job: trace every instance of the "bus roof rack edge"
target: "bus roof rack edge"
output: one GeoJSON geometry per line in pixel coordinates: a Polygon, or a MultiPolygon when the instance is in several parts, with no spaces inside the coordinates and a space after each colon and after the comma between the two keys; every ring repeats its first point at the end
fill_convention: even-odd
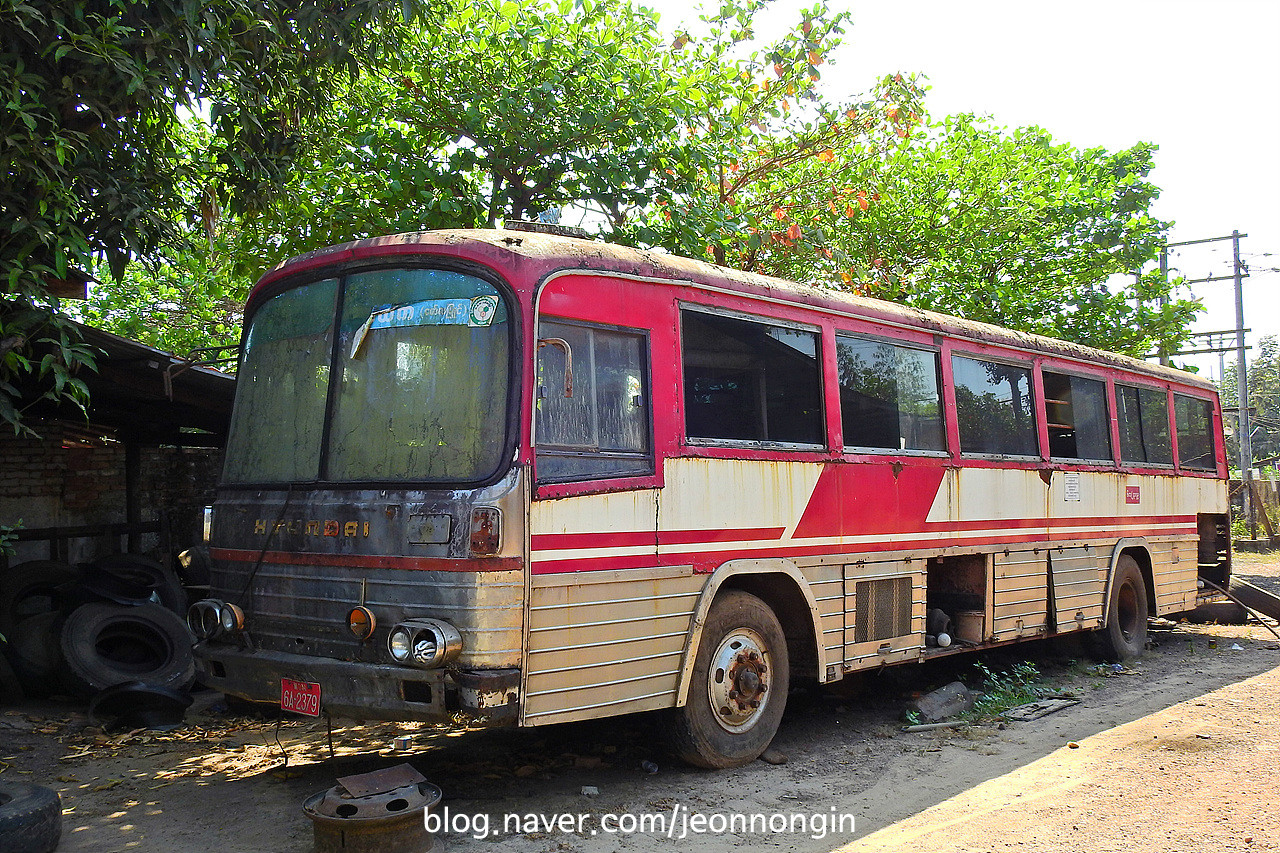
{"type": "Polygon", "coordinates": [[[574,238],[591,240],[591,236],[584,228],[532,221],[514,220],[504,220],[503,227],[508,230],[546,234],[574,238]]]}

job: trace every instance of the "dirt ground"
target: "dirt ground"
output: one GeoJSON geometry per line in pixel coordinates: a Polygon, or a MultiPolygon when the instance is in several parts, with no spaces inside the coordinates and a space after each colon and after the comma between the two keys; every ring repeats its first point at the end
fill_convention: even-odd
{"type": "MultiPolygon", "coordinates": [[[[789,761],[715,773],[682,767],[659,750],[661,717],[641,717],[529,730],[464,730],[397,724],[335,726],[331,751],[325,724],[297,718],[275,720],[232,713],[215,694],[201,694],[182,728],[169,732],[103,733],[75,706],[44,702],[0,709],[0,777],[45,784],[60,791],[65,809],[61,851],[192,851],[305,853],[313,848],[312,828],[301,802],[343,777],[408,762],[442,790],[447,826],[438,834],[451,853],[503,850],[640,853],[680,845],[711,853],[744,847],[802,851],[1181,851],[1280,850],[1277,701],[1280,696],[1280,642],[1262,626],[1155,622],[1149,652],[1120,672],[1089,662],[1077,643],[1061,640],[869,673],[835,690],[796,689],[775,746],[789,761]],[[912,733],[900,731],[908,699],[957,678],[977,684],[976,660],[999,672],[1024,659],[1032,662],[1048,684],[1081,702],[1042,719],[912,733]],[[392,749],[396,735],[411,735],[409,750],[392,749]]],[[[1280,592],[1280,556],[1237,556],[1237,574],[1280,592]]]]}

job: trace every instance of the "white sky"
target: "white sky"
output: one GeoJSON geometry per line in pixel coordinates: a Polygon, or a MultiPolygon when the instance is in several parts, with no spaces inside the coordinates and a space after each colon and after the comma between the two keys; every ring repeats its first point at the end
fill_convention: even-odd
{"type": "MultiPolygon", "coordinates": [[[[1273,0],[1081,0],[1070,3],[1039,3],[1032,0],[831,0],[832,8],[851,7],[854,19],[840,51],[823,70],[829,94],[835,98],[867,91],[878,76],[899,71],[924,73],[931,88],[925,101],[934,118],[961,112],[988,114],[1001,126],[1037,125],[1078,148],[1101,146],[1114,151],[1145,140],[1160,146],[1151,180],[1163,190],[1153,213],[1174,223],[1172,242],[1245,233],[1240,250],[1252,273],[1244,285],[1244,319],[1251,344],[1262,334],[1280,334],[1280,174],[1280,2],[1273,0]]],[[[1175,250],[1170,265],[1190,279],[1232,274],[1231,245],[1228,241],[1175,250]]],[[[1203,331],[1235,329],[1233,285],[1228,281],[1191,286],[1209,309],[1194,326],[1203,331]]],[[[696,16],[688,2],[646,0],[661,13],[664,29],[696,16]]],[[[1218,357],[1200,357],[1201,372],[1217,377],[1218,357]]],[[[773,15],[781,26],[792,26],[798,11],[773,15]]],[[[794,11],[796,0],[780,0],[794,11]]]]}

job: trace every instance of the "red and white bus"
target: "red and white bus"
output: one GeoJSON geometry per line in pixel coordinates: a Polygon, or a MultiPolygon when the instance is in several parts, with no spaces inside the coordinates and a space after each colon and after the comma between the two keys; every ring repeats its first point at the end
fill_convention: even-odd
{"type": "Polygon", "coordinates": [[[202,681],[229,694],[342,717],[432,720],[459,714],[523,727],[666,708],[677,752],[692,763],[724,768],[755,759],[771,742],[795,679],[831,683],[857,671],[1070,632],[1090,632],[1104,653],[1120,659],[1143,651],[1147,617],[1188,611],[1229,580],[1228,506],[1220,408],[1213,386],[1196,376],[1082,346],[631,248],[539,233],[471,230],[406,234],[351,243],[295,258],[264,275],[249,299],[231,438],[212,528],[213,592],[191,609],[202,681]]]}

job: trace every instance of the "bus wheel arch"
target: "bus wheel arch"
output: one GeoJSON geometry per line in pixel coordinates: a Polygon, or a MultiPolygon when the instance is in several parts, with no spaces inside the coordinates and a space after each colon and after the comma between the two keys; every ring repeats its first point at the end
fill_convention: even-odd
{"type": "Polygon", "coordinates": [[[675,754],[692,765],[718,769],[741,766],[755,759],[770,745],[780,723],[796,662],[805,670],[813,670],[817,660],[817,606],[794,565],[778,565],[778,561],[739,561],[737,565],[728,564],[712,575],[700,597],[686,647],[676,706],[671,710],[670,739],[675,754]]]}

